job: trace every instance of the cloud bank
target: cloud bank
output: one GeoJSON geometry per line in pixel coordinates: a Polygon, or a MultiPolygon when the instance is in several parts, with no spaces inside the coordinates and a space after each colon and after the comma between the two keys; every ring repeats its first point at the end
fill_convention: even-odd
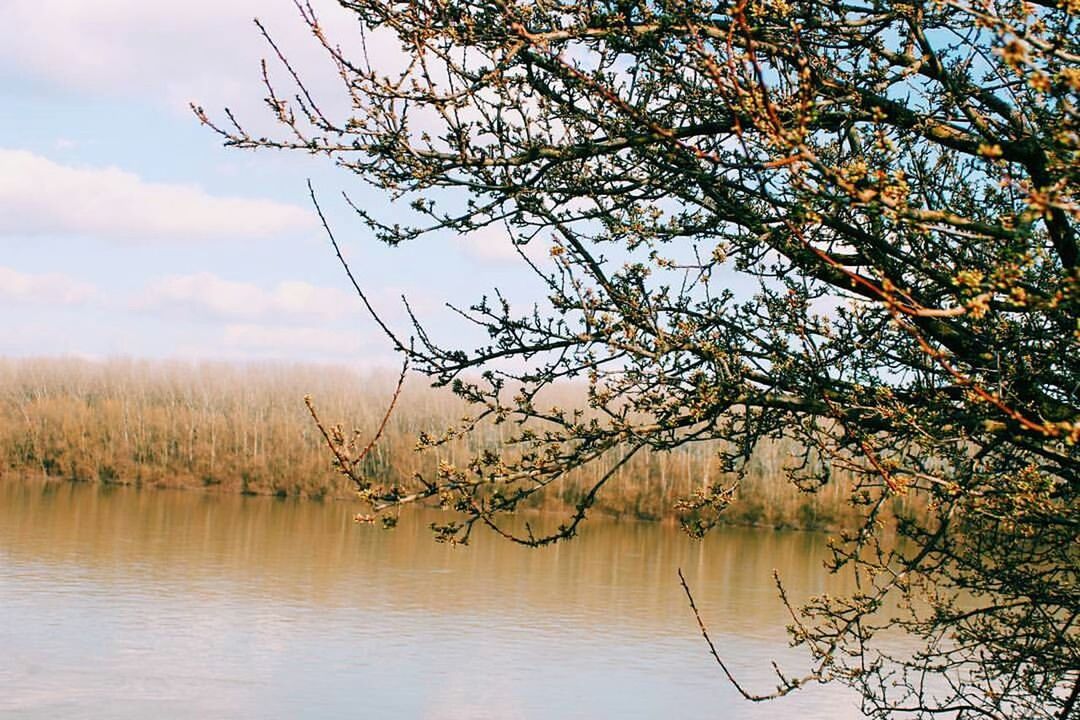
{"type": "Polygon", "coordinates": [[[62,165],[28,151],[0,148],[0,236],[75,235],[130,241],[193,241],[234,238],[262,238],[313,228],[313,214],[300,207],[266,200],[213,196],[194,185],[149,182],[132,173],[114,167],[92,168],[62,165]]]}
{"type": "Polygon", "coordinates": [[[284,281],[268,290],[249,283],[229,281],[211,273],[204,272],[192,274],[168,276],[150,284],[135,304],[139,309],[192,312],[219,319],[310,319],[333,320],[357,309],[355,298],[347,293],[337,289],[312,285],[301,281],[284,281]]]}
{"type": "Polygon", "coordinates": [[[355,360],[365,356],[365,345],[353,330],[336,330],[318,327],[294,327],[243,323],[229,325],[224,328],[222,343],[225,348],[239,350],[251,355],[282,358],[315,357],[355,360]]]}
{"type": "Polygon", "coordinates": [[[0,266],[0,298],[7,301],[59,306],[80,305],[98,299],[100,293],[97,287],[89,283],[83,282],[61,273],[36,274],[19,272],[11,268],[0,266]]]}
{"type": "MultiPolygon", "coordinates": [[[[189,102],[197,101],[210,107],[225,103],[235,106],[261,99],[259,58],[274,56],[251,20],[260,17],[279,45],[313,82],[337,77],[290,0],[189,0],[166,4],[150,0],[5,0],[0,28],[0,69],[6,66],[45,85],[99,97],[103,95],[154,98],[184,112],[189,102]]],[[[356,38],[356,23],[332,0],[313,0],[321,22],[334,39],[348,46],[356,38]]]]}

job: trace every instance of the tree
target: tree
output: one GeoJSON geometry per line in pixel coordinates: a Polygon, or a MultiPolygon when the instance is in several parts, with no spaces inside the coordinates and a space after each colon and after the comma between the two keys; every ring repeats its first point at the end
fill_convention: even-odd
{"type": "Polygon", "coordinates": [[[503,226],[517,245],[548,246],[549,259],[523,252],[547,296],[523,312],[495,293],[462,313],[491,337],[474,349],[441,347],[415,321],[410,342],[385,329],[416,367],[473,404],[477,411],[462,433],[485,421],[518,423],[513,443],[414,483],[378,486],[354,476],[376,509],[428,498],[458,510],[460,519],[435,529],[443,540],[465,541],[478,523],[532,546],[572,536],[611,474],[600,477],[570,520],[551,536],[512,535],[500,518],[575,469],[608,457],[719,440],[727,479],[683,503],[688,530],[704,533],[737,493],[741,466],[764,437],[794,437],[805,450],[787,475],[811,492],[839,469],[854,474],[862,524],[833,543],[834,565],[857,572],[860,591],[849,598],[818,597],[793,617],[792,640],[809,648],[815,664],[806,680],[781,678],[775,694],[790,693],[808,680],[841,681],[858,689],[871,716],[1080,717],[1080,510],[1077,472],[1080,435],[1080,276],[1077,269],[1080,214],[1080,9],[1075,0],[737,0],[725,4],[692,0],[423,0],[339,0],[358,19],[363,38],[394,37],[409,61],[399,74],[384,75],[359,41],[355,52],[333,45],[309,4],[297,7],[340,75],[354,111],[347,117],[329,117],[279,51],[294,91],[286,97],[266,79],[267,103],[287,133],[255,137],[229,112],[227,125],[194,110],[233,147],[291,149],[326,156],[414,210],[415,223],[397,225],[357,210],[383,241],[397,246],[425,234],[503,226]],[[587,408],[545,407],[544,390],[575,376],[588,379],[587,408]],[[919,642],[918,652],[893,653],[877,635],[897,627],[919,642]],[[908,493],[925,499],[926,511],[897,517],[891,500],[908,493]]]}

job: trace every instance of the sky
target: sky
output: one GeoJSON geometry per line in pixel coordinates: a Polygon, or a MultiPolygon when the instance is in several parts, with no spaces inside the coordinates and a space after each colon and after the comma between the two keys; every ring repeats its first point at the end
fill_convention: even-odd
{"type": "MultiPolygon", "coordinates": [[[[385,196],[325,160],[295,154],[223,148],[219,137],[198,123],[188,106],[193,101],[218,118],[226,105],[252,124],[270,127],[260,82],[260,60],[272,54],[252,20],[258,17],[328,105],[341,98],[327,65],[290,0],[186,0],[180,4],[137,0],[6,0],[0,32],[0,355],[176,358],[196,360],[328,362],[372,367],[395,364],[390,347],[353,292],[311,207],[305,182],[310,178],[357,278],[382,313],[407,336],[399,297],[404,294],[436,333],[452,343],[469,332],[451,319],[443,303],[467,304],[492,286],[523,288],[530,277],[504,236],[427,239],[393,249],[379,244],[341,200],[341,192],[384,217],[395,212],[385,196]]],[[[359,39],[358,27],[332,2],[314,2],[332,38],[345,47],[359,39]]],[[[378,49],[392,63],[395,48],[378,49]]]]}

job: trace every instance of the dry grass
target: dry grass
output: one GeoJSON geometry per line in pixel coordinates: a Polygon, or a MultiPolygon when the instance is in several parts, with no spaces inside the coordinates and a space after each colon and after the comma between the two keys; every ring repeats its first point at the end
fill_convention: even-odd
{"type": "MultiPolygon", "coordinates": [[[[361,374],[343,368],[296,365],[245,365],[117,360],[102,363],[71,359],[0,359],[0,463],[11,474],[40,474],[77,481],[164,487],[200,487],[216,491],[320,498],[350,496],[350,486],[331,466],[330,456],[303,403],[304,394],[312,394],[324,419],[373,433],[396,381],[392,373],[361,374]]],[[[407,385],[382,439],[365,461],[365,474],[388,481],[432,471],[441,459],[460,466],[483,445],[500,443],[510,431],[504,426],[419,454],[414,449],[419,432],[445,430],[465,412],[458,399],[414,381],[407,385]]],[[[815,494],[802,493],[784,480],[781,469],[791,456],[782,442],[760,450],[727,517],[730,522],[793,527],[828,527],[847,524],[851,517],[842,480],[815,494]]],[[[694,446],[668,454],[641,454],[625,467],[602,496],[598,509],[609,514],[659,519],[672,516],[675,501],[717,480],[716,462],[708,446],[694,446]]],[[[563,510],[577,502],[587,482],[607,470],[599,463],[576,475],[544,499],[543,509],[563,510]]]]}

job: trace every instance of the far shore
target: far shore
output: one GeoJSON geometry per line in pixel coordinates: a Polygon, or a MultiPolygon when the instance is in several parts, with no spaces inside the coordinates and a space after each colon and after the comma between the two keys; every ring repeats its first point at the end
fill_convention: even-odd
{"type": "MultiPolygon", "coordinates": [[[[393,375],[302,365],[241,365],[124,360],[99,362],[71,359],[0,359],[0,477],[46,479],[59,481],[322,500],[354,498],[353,486],[333,467],[330,454],[304,405],[303,396],[311,394],[324,421],[369,434],[376,427],[395,384],[393,375]]],[[[458,398],[415,381],[408,384],[382,438],[365,460],[363,471],[370,478],[389,482],[433,472],[440,461],[463,463],[486,447],[500,447],[508,432],[503,425],[422,453],[415,450],[420,432],[438,432],[454,424],[467,410],[458,398]]],[[[849,485],[842,477],[813,493],[800,491],[784,479],[783,467],[791,458],[791,447],[780,440],[756,451],[734,502],[721,517],[728,524],[815,530],[840,528],[852,523],[854,511],[848,503],[849,485]]],[[[628,463],[601,496],[592,514],[655,521],[675,521],[675,503],[719,478],[714,453],[704,444],[665,453],[641,454],[628,463]]],[[[580,500],[589,479],[579,473],[545,494],[534,510],[567,511],[580,500]]],[[[915,499],[898,498],[897,512],[910,512],[915,499]]],[[[573,402],[573,388],[567,388],[568,402],[573,402]]]]}

